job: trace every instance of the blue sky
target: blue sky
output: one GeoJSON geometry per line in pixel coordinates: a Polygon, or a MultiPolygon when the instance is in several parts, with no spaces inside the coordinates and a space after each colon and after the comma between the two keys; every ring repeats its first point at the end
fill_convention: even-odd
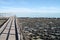
{"type": "Polygon", "coordinates": [[[16,14],[17,16],[24,17],[60,17],[60,0],[0,0],[0,13],[7,13],[16,14]]]}

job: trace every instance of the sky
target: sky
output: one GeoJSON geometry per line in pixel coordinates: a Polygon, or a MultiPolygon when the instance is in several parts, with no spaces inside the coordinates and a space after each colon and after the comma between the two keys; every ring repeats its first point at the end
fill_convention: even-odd
{"type": "Polygon", "coordinates": [[[6,13],[15,15],[16,13],[16,16],[21,17],[60,17],[60,0],[0,0],[0,13],[6,13]]]}

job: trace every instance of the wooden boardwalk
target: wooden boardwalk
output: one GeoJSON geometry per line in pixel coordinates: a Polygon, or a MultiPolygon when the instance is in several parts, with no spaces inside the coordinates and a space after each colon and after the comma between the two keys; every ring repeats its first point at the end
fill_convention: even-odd
{"type": "Polygon", "coordinates": [[[20,40],[19,28],[18,27],[16,23],[17,21],[16,22],[16,17],[10,17],[6,23],[0,28],[0,40],[20,40]]]}

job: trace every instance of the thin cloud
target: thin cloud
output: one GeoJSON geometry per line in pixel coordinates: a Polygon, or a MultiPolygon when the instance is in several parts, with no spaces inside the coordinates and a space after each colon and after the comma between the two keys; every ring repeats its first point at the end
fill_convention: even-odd
{"type": "Polygon", "coordinates": [[[19,6],[19,5],[28,5],[28,2],[22,0],[7,0],[5,1],[5,0],[0,0],[0,3],[1,5],[7,5],[8,7],[11,6],[13,7],[18,5],[19,6]],[[13,5],[13,6],[12,6],[13,5]]]}
{"type": "Polygon", "coordinates": [[[18,8],[6,7],[5,9],[5,7],[2,9],[0,9],[0,13],[60,13],[60,8],[50,7],[40,7],[39,9],[35,9],[34,7],[34,9],[26,8],[18,8]]]}

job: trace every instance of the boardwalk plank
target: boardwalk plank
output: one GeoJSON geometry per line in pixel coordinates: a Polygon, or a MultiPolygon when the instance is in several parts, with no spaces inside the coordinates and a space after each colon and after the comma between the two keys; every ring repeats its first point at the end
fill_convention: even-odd
{"type": "Polygon", "coordinates": [[[3,27],[0,29],[0,33],[1,33],[1,31],[3,31],[2,34],[0,35],[0,40],[20,40],[20,34],[19,34],[19,30],[18,30],[19,28],[17,28],[17,26],[16,26],[16,21],[14,17],[10,17],[9,21],[10,20],[8,24],[6,23],[3,25],[3,27]],[[5,25],[7,25],[6,28],[5,28],[5,25]],[[3,29],[4,29],[4,32],[3,29]],[[4,28],[5,28],[5,29],[4,28]],[[19,38],[19,39],[18,38],[19,38]]]}

